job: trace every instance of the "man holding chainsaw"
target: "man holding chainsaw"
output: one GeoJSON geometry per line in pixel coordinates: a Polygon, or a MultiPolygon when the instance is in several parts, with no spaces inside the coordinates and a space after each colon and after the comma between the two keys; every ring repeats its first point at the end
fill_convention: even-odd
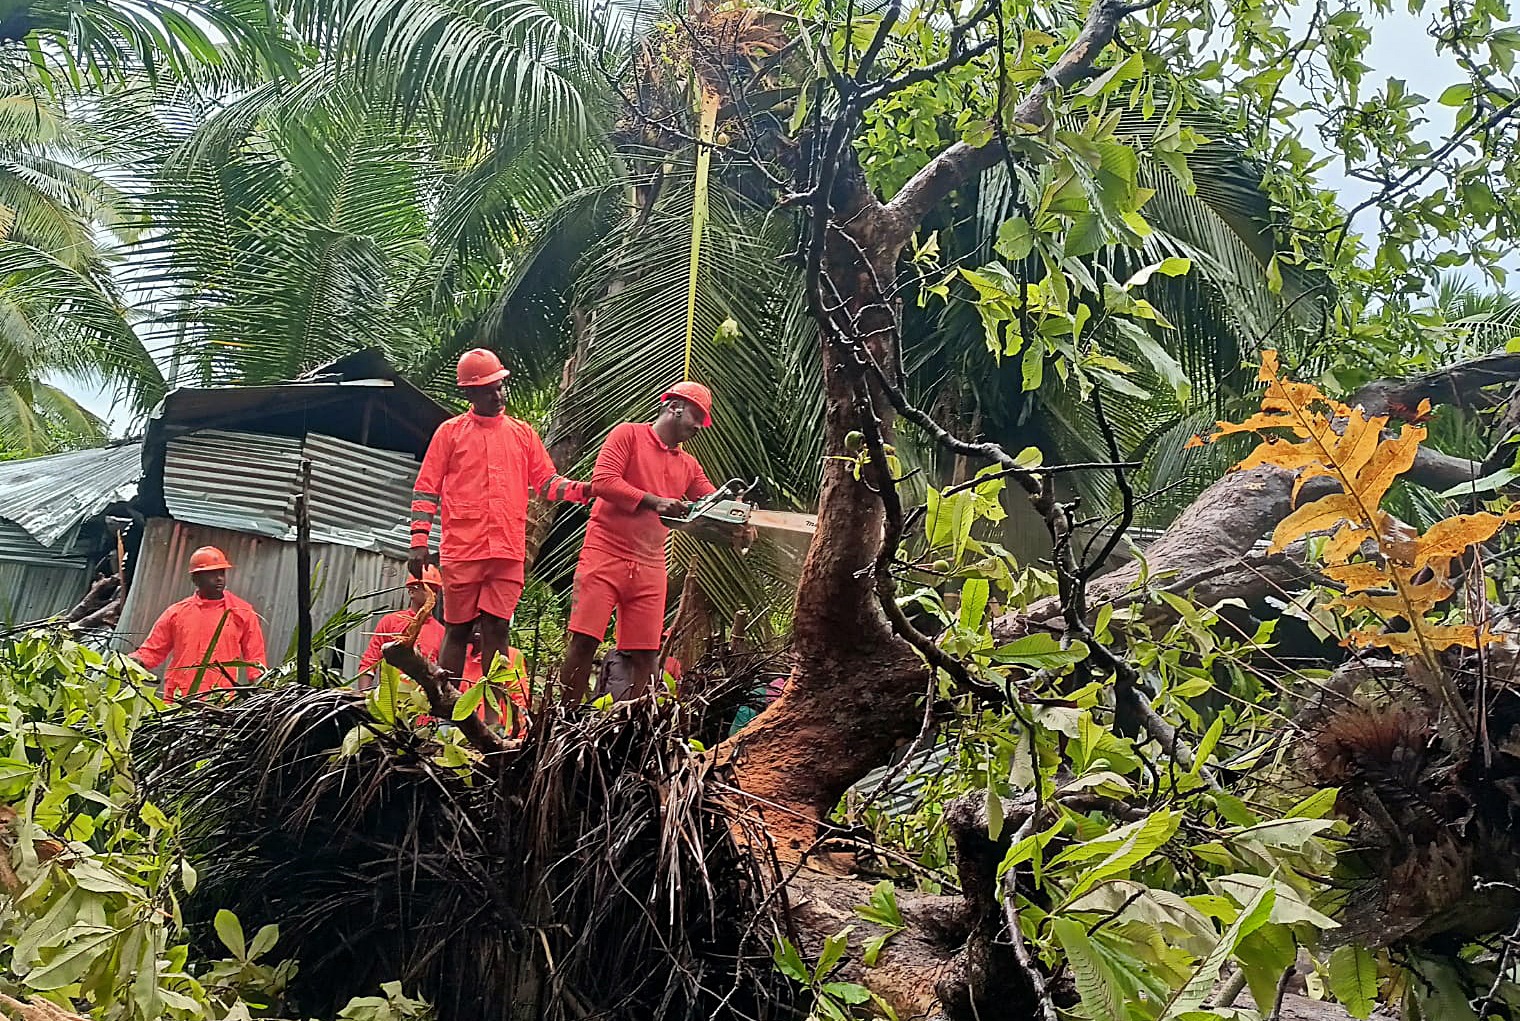
{"type": "Polygon", "coordinates": [[[712,395],[706,386],[692,382],[680,382],[661,395],[661,409],[654,423],[622,423],[613,429],[601,447],[590,483],[595,500],[574,579],[574,592],[568,628],[569,642],[560,679],[563,699],[574,706],[584,698],[596,650],[604,638],[610,617],[616,612],[616,645],[630,665],[629,698],[644,694],[656,669],[664,626],[667,583],[665,548],[669,528],[661,519],[683,519],[691,509],[686,501],[701,499],[716,491],[696,460],[680,446],[711,423],[712,395]]]}
{"type": "MultiPolygon", "coordinates": [[[[528,423],[505,415],[504,382],[510,374],[493,352],[476,348],[461,355],[455,377],[472,409],[442,424],[431,440],[415,485],[410,564],[412,574],[421,578],[427,563],[434,519],[442,526],[439,544],[445,632],[438,664],[456,679],[461,678],[472,631],[478,624],[482,659],[487,674],[495,657],[506,659],[510,634],[509,623],[524,587],[527,509],[530,491],[554,501],[589,502],[589,485],[559,476],[537,432],[528,423]]],[[[487,709],[487,723],[497,723],[495,709],[487,709]]]]}

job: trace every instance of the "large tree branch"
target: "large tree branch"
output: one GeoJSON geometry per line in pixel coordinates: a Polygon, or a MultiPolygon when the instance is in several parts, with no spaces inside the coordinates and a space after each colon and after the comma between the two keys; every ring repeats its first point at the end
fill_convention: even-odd
{"type": "Polygon", "coordinates": [[[1497,352],[1410,377],[1376,380],[1358,388],[1345,403],[1361,407],[1369,415],[1413,415],[1422,400],[1429,399],[1434,405],[1448,404],[1466,408],[1477,400],[1482,388],[1520,381],[1520,353],[1497,352]]]}
{"type": "MultiPolygon", "coordinates": [[[[959,186],[997,164],[1002,157],[1001,141],[997,139],[976,147],[960,141],[950,146],[922,168],[884,208],[882,217],[888,234],[899,246],[907,241],[930,211],[959,186]]],[[[1090,77],[1098,57],[1113,40],[1122,18],[1152,5],[1144,3],[1132,4],[1109,0],[1094,0],[1074,42],[1013,110],[1012,121],[1019,128],[1040,129],[1049,121],[1051,97],[1090,77]]]]}

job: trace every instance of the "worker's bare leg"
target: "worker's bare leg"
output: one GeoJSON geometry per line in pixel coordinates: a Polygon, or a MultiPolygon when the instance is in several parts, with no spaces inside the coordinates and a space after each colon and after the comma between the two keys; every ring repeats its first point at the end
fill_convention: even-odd
{"type": "Polygon", "coordinates": [[[591,636],[571,631],[559,679],[560,697],[567,706],[578,706],[585,698],[592,666],[600,641],[591,636]]]}
{"type": "Polygon", "coordinates": [[[631,675],[629,698],[641,698],[650,692],[652,682],[656,684],[655,690],[662,690],[655,672],[659,657],[659,650],[629,650],[624,653],[628,658],[631,675]]]}
{"type": "MultiPolygon", "coordinates": [[[[510,621],[482,611],[479,620],[481,643],[481,660],[483,669],[487,675],[494,666],[507,663],[510,640],[510,621]]],[[[485,722],[489,725],[496,725],[500,720],[500,712],[488,700],[482,702],[485,706],[485,722]]],[[[505,690],[494,686],[492,692],[498,702],[507,697],[505,690]]]]}
{"type": "Polygon", "coordinates": [[[471,621],[463,624],[446,624],[445,629],[445,636],[440,649],[438,665],[452,678],[456,680],[462,677],[463,669],[467,654],[469,642],[474,625],[471,621]]]}

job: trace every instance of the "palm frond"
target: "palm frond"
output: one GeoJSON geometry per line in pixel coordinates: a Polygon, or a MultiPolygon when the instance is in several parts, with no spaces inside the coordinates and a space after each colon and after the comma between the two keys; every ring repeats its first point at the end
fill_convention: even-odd
{"type": "Polygon", "coordinates": [[[516,752],[476,771],[442,768],[435,759],[440,746],[423,734],[377,727],[351,693],[296,687],[245,691],[228,704],[193,700],[147,723],[133,736],[133,757],[154,803],[185,809],[184,845],[200,873],[196,891],[184,904],[186,920],[211,943],[210,917],[225,906],[247,925],[280,924],[279,951],[300,960],[294,988],[303,1016],[334,1016],[350,997],[397,979],[458,1021],[507,1021],[511,1018],[763,1019],[791,1007],[770,960],[771,929],[763,905],[767,864],[737,846],[724,815],[706,810],[702,766],[691,750],[691,734],[717,738],[745,682],[716,696],[630,703],[585,719],[563,718],[551,706],[516,752]],[[354,755],[339,752],[350,733],[363,739],[354,755]]]}

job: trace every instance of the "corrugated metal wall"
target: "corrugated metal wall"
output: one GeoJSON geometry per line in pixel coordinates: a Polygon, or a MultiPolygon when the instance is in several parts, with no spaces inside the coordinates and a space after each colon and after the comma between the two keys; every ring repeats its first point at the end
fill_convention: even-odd
{"type": "Polygon", "coordinates": [[[405,556],[408,545],[410,496],[419,463],[408,455],[384,451],[313,433],[301,440],[258,434],[207,430],[174,439],[168,444],[164,475],[165,499],[170,515],[178,520],[265,536],[293,539],[299,463],[303,456],[312,462],[311,522],[314,540],[405,556]]]}
{"type": "Polygon", "coordinates": [[[0,520],[0,624],[17,624],[46,618],[65,612],[75,604],[87,589],[89,564],[88,551],[77,547],[77,526],[62,537],[55,548],[43,546],[19,526],[9,521],[0,520]]]}
{"type": "MultiPolygon", "coordinates": [[[[226,552],[235,567],[229,574],[228,589],[251,603],[262,619],[269,656],[274,662],[284,661],[293,639],[297,616],[296,547],[293,543],[237,531],[163,519],[150,519],[146,527],[133,584],[119,629],[121,647],[130,650],[142,642],[161,611],[194,591],[185,569],[191,552],[202,545],[214,545],[226,552]]],[[[313,624],[318,628],[351,597],[356,608],[378,614],[403,606],[407,600],[402,589],[406,567],[404,560],[349,546],[313,542],[312,555],[314,574],[313,624]]],[[[349,635],[345,644],[343,666],[346,676],[354,673],[375,619],[373,615],[369,625],[349,635]]]]}

